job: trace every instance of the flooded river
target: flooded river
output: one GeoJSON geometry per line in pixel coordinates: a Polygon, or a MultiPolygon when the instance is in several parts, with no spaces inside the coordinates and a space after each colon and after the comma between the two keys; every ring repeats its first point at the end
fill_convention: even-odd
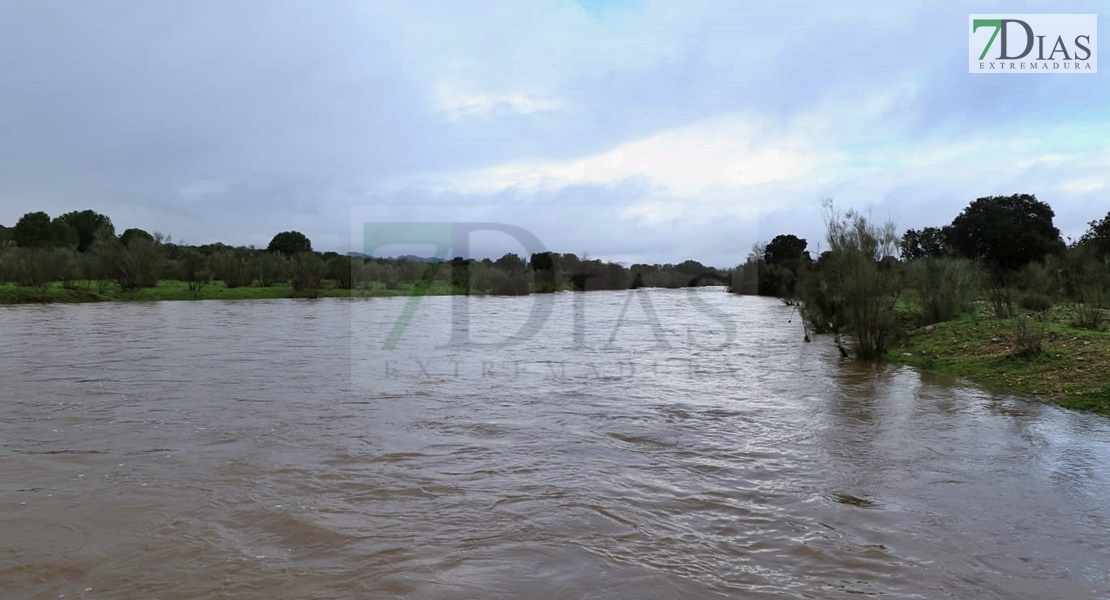
{"type": "Polygon", "coordinates": [[[218,599],[477,598],[876,598],[1085,599],[1110,596],[1110,419],[984,392],[971,385],[902,368],[841,360],[827,340],[804,344],[796,315],[776,301],[706,289],[569,293],[534,297],[146,303],[0,307],[0,599],[62,598],[218,599]]]}

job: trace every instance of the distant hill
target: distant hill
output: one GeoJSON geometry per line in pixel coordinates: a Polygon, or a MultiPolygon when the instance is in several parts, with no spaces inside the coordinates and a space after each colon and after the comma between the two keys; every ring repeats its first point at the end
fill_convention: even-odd
{"type": "Polygon", "coordinates": [[[436,263],[445,262],[441,259],[432,257],[421,257],[413,255],[405,255],[397,257],[374,257],[361,252],[352,252],[346,252],[346,256],[365,259],[370,258],[390,258],[396,260],[405,260],[413,262],[432,263],[436,263]]]}

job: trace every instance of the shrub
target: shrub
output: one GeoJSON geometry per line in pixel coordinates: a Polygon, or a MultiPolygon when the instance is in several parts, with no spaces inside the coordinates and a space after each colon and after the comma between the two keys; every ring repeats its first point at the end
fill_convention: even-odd
{"type": "Polygon", "coordinates": [[[1069,249],[1067,267],[1065,271],[1065,285],[1076,315],[1073,325],[1077,327],[1095,330],[1100,330],[1106,319],[1104,309],[1110,306],[1110,260],[1100,260],[1091,246],[1082,244],[1069,249]]]}
{"type": "Polygon", "coordinates": [[[1040,354],[1043,350],[1046,328],[1044,321],[1025,317],[1018,317],[1014,319],[1013,328],[1015,346],[1013,354],[1020,357],[1032,357],[1040,354]]]}
{"type": "Polygon", "coordinates": [[[118,283],[124,291],[156,286],[164,258],[160,244],[141,238],[134,239],[129,247],[124,247],[122,243],[112,235],[104,233],[92,247],[99,263],[101,275],[118,283]]]}
{"type": "Polygon", "coordinates": [[[952,320],[965,310],[974,288],[976,274],[974,265],[965,259],[937,258],[926,258],[914,261],[908,266],[910,286],[916,293],[924,309],[924,318],[927,323],[933,323],[952,320]]]}
{"type": "Polygon", "coordinates": [[[252,284],[254,280],[254,265],[247,250],[243,249],[223,249],[213,253],[209,260],[209,265],[214,279],[222,280],[228,288],[244,287],[252,284]]]}
{"type": "Polygon", "coordinates": [[[894,309],[902,288],[902,271],[895,257],[899,240],[892,222],[877,226],[864,215],[853,210],[843,214],[836,211],[830,202],[826,204],[826,236],[830,250],[821,256],[813,273],[814,278],[803,285],[804,302],[807,318],[816,329],[826,323],[841,324],[852,335],[857,357],[867,359],[883,358],[898,331],[898,321],[894,309]],[[814,309],[820,307],[819,315],[814,309]]]}
{"type": "Polygon", "coordinates": [[[71,250],[60,248],[28,247],[26,248],[11,248],[5,254],[5,277],[10,278],[22,286],[44,290],[51,281],[69,282],[76,275],[76,261],[71,250]]]}
{"type": "Polygon", "coordinates": [[[1072,323],[1074,327],[1099,331],[1102,327],[1106,320],[1105,310],[1103,307],[1106,303],[1105,297],[1100,297],[1096,300],[1087,302],[1077,302],[1072,305],[1076,315],[1072,323]]]}
{"type": "Polygon", "coordinates": [[[292,262],[292,277],[291,281],[294,292],[298,295],[313,298],[318,297],[319,292],[322,288],[328,272],[328,266],[315,252],[303,252],[295,256],[292,262]]]}
{"type": "Polygon", "coordinates": [[[286,281],[290,278],[289,269],[289,260],[282,254],[278,252],[259,252],[254,256],[253,266],[259,287],[269,287],[279,282],[286,281]]]}
{"type": "Polygon", "coordinates": [[[992,313],[996,318],[1008,318],[1014,316],[1013,297],[1012,288],[1005,273],[982,270],[981,280],[987,296],[992,313]]]}
{"type": "Polygon", "coordinates": [[[1041,312],[1046,311],[1052,308],[1053,304],[1051,300],[1048,296],[1041,294],[1027,294],[1021,298],[1019,305],[1024,309],[1034,312],[1041,312]]]}
{"type": "Polygon", "coordinates": [[[336,255],[327,260],[327,266],[328,270],[327,277],[335,281],[338,288],[343,289],[352,289],[354,281],[355,272],[361,264],[361,260],[346,256],[336,255]]]}
{"type": "Polygon", "coordinates": [[[208,258],[193,248],[187,248],[182,251],[179,263],[179,277],[187,283],[188,289],[192,292],[197,293],[212,280],[212,273],[208,265],[208,258]]]}
{"type": "Polygon", "coordinates": [[[487,291],[494,295],[529,295],[530,288],[529,284],[523,273],[516,275],[511,275],[496,269],[491,268],[480,270],[476,276],[476,287],[483,291],[487,291]]]}

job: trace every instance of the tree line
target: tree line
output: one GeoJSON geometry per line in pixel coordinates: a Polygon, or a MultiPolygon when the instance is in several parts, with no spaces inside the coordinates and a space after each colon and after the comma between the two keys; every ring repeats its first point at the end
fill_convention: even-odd
{"type": "Polygon", "coordinates": [[[1075,313],[1074,326],[1100,330],[1110,307],[1110,214],[1091,222],[1083,237],[1066,244],[1053,222],[1055,215],[1050,205],[1029,194],[984,197],[973,201],[948,224],[908,230],[899,236],[892,222],[879,223],[857,211],[840,212],[829,202],[825,204],[826,249],[813,258],[806,240],[791,234],[777,235],[768,242],[755,245],[746,262],[734,271],[731,292],[778,297],[800,308],[809,332],[851,335],[858,357],[882,358],[901,330],[905,320],[898,308],[912,302],[921,310],[918,319],[927,324],[955,319],[966,312],[972,299],[985,300],[996,317],[1014,317],[1018,308],[1040,313],[1060,302],[1069,302],[1075,313]]]}
{"type": "Polygon", "coordinates": [[[676,264],[635,264],[630,267],[568,253],[542,252],[523,257],[511,252],[495,260],[457,257],[445,261],[416,257],[383,258],[315,251],[306,235],[294,230],[277,233],[265,249],[216,243],[200,245],[175,244],[169,236],[132,227],[117,235],[110,217],[92,210],[70,212],[54,218],[41,211],[24,214],[12,228],[0,227],[0,283],[45,289],[51,284],[103,293],[110,288],[129,291],[157,286],[160,280],[181,280],[196,294],[216,281],[228,287],[289,285],[292,295],[317,296],[325,287],[347,290],[414,292],[426,291],[434,285],[448,293],[514,295],[563,291],[615,290],[642,287],[676,288],[703,285],[718,285],[728,280],[728,273],[691,260],[676,264]]]}

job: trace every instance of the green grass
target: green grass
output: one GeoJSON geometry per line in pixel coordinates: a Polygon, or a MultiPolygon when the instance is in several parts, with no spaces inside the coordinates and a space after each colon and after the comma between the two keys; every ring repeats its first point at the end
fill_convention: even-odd
{"type": "Polygon", "coordinates": [[[1012,319],[1000,319],[988,316],[983,311],[948,322],[912,329],[902,343],[891,351],[888,359],[927,370],[965,378],[997,390],[1046,399],[1064,406],[1110,415],[1110,332],[1079,329],[1071,326],[1073,316],[1066,307],[1057,307],[1047,312],[1043,325],[1026,312],[1012,319]],[[1024,351],[1017,329],[1017,319],[1025,319],[1027,328],[1043,334],[1040,352],[1024,351]]]}

